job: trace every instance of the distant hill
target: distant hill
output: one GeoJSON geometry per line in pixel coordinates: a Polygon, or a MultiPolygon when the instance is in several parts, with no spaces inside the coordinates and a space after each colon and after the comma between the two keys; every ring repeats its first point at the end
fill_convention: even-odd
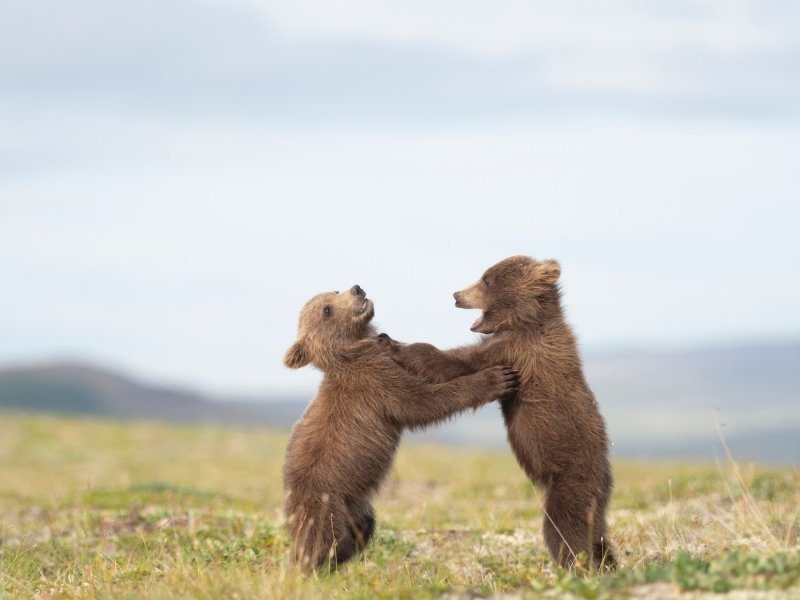
{"type": "Polygon", "coordinates": [[[295,399],[273,402],[264,410],[265,403],[212,397],[193,391],[138,381],[128,376],[90,365],[64,362],[59,363],[0,369],[0,407],[28,411],[44,411],[65,414],[95,415],[121,419],[140,418],[184,422],[214,422],[218,423],[271,425],[280,428],[288,427],[296,420],[301,402],[295,399]]]}
{"type": "Polygon", "coordinates": [[[772,460],[792,460],[800,462],[800,341],[778,344],[742,345],[669,352],[623,352],[589,355],[586,359],[587,376],[607,417],[612,435],[623,448],[651,449],[655,454],[668,449],[670,454],[697,454],[697,450],[718,443],[717,421],[729,445],[743,455],[772,460]]]}
{"type": "MultiPolygon", "coordinates": [[[[633,351],[586,354],[585,359],[586,374],[607,421],[615,455],[630,457],[670,457],[711,459],[724,454],[717,431],[717,422],[731,451],[739,459],[800,463],[800,342],[778,344],[746,345],[671,352],[633,351]]],[[[88,365],[63,363],[0,369],[0,408],[105,416],[113,418],[137,418],[256,425],[287,429],[299,418],[313,393],[291,397],[268,397],[246,400],[214,397],[184,389],[146,383],[124,375],[88,365]]],[[[497,406],[491,404],[476,413],[464,415],[411,438],[465,445],[505,447],[505,432],[497,406]]]]}

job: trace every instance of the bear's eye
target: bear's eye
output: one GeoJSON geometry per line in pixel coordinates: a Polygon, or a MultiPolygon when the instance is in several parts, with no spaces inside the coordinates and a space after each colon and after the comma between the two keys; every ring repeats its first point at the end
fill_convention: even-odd
{"type": "Polygon", "coordinates": [[[326,317],[330,317],[332,314],[332,307],[330,306],[325,306],[323,312],[324,316],[326,317]]]}
{"type": "Polygon", "coordinates": [[[484,275],[483,280],[484,285],[489,286],[490,282],[490,279],[484,275]]]}

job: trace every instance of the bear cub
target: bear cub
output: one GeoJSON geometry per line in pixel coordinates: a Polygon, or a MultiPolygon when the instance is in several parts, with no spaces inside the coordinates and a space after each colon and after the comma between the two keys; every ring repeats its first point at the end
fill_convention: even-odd
{"type": "Polygon", "coordinates": [[[596,567],[614,568],[616,562],[607,539],[606,511],[613,484],[605,425],[594,396],[585,379],[576,340],[562,310],[559,287],[560,265],[556,260],[538,260],[525,256],[513,256],[489,268],[476,283],[454,294],[457,307],[479,309],[483,311],[470,329],[486,336],[477,344],[442,352],[428,344],[403,345],[386,338],[381,340],[403,367],[431,381],[444,381],[496,364],[509,364],[520,373],[521,385],[519,393],[499,400],[510,444],[519,463],[531,481],[545,490],[543,531],[546,543],[553,557],[563,566],[572,567],[583,552],[596,567]]]}
{"type": "Polygon", "coordinates": [[[356,285],[346,292],[326,292],[313,297],[303,308],[300,315],[298,338],[285,355],[284,362],[289,368],[300,368],[310,363],[325,373],[318,394],[293,429],[287,448],[283,475],[286,519],[294,544],[294,559],[303,570],[334,569],[352,557],[368,543],[376,527],[371,500],[390,469],[403,430],[422,428],[469,408],[476,408],[495,399],[513,394],[518,388],[518,375],[509,367],[494,366],[448,380],[429,383],[403,369],[389,354],[373,328],[374,305],[360,286],[356,285]]]}

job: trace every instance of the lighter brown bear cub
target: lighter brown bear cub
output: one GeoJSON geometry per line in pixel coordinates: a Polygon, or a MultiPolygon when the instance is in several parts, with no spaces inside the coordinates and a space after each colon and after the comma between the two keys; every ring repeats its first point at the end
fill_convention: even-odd
{"type": "Polygon", "coordinates": [[[454,294],[457,307],[482,309],[482,313],[470,329],[487,335],[479,344],[443,352],[428,344],[399,345],[392,340],[383,340],[402,366],[432,381],[448,380],[494,364],[509,364],[520,373],[520,393],[500,400],[509,441],[519,463],[533,483],[545,489],[544,537],[551,554],[564,566],[573,566],[578,553],[585,552],[596,566],[614,567],[615,560],[607,540],[606,510],[613,484],[604,421],[584,376],[575,338],[563,315],[558,284],[561,266],[554,260],[539,261],[525,256],[513,256],[489,268],[475,284],[454,294]]]}
{"type": "Polygon", "coordinates": [[[376,528],[371,499],[389,470],[402,433],[406,429],[421,428],[469,408],[476,408],[492,400],[515,392],[518,386],[517,374],[508,367],[492,367],[450,380],[442,377],[440,383],[428,383],[405,370],[389,356],[384,345],[377,340],[370,322],[374,314],[373,304],[358,285],[344,293],[331,292],[316,295],[302,309],[297,340],[287,353],[283,362],[293,369],[311,363],[325,373],[317,396],[293,429],[287,448],[283,473],[286,518],[294,543],[295,560],[305,570],[335,568],[349,559],[367,544],[376,528]]]}

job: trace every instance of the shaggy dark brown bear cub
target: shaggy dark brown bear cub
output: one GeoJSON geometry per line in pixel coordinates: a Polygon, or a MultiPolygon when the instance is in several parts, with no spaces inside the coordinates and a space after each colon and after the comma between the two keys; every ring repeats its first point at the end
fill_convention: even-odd
{"type": "Polygon", "coordinates": [[[579,552],[585,552],[596,566],[612,567],[616,564],[607,539],[606,510],[613,484],[604,421],[584,376],[575,338],[563,315],[558,284],[560,265],[554,260],[539,261],[525,256],[516,256],[504,260],[488,269],[474,285],[454,294],[457,308],[479,308],[483,312],[470,329],[486,335],[479,344],[443,352],[428,344],[399,345],[392,340],[383,339],[401,365],[431,381],[446,381],[495,364],[511,364],[521,375],[520,393],[500,400],[509,441],[519,463],[533,483],[545,489],[544,537],[551,553],[563,566],[572,566],[579,552]]]}
{"type": "Polygon", "coordinates": [[[294,541],[295,559],[305,570],[339,566],[367,544],[376,528],[371,499],[390,468],[403,430],[424,427],[468,408],[474,408],[516,391],[518,384],[517,374],[509,367],[493,367],[440,383],[428,383],[409,373],[396,363],[377,340],[370,322],[374,314],[373,304],[358,285],[344,293],[330,292],[317,295],[303,307],[300,317],[298,338],[283,360],[292,369],[311,363],[325,373],[317,396],[293,429],[287,448],[283,472],[286,518],[294,541]]]}

